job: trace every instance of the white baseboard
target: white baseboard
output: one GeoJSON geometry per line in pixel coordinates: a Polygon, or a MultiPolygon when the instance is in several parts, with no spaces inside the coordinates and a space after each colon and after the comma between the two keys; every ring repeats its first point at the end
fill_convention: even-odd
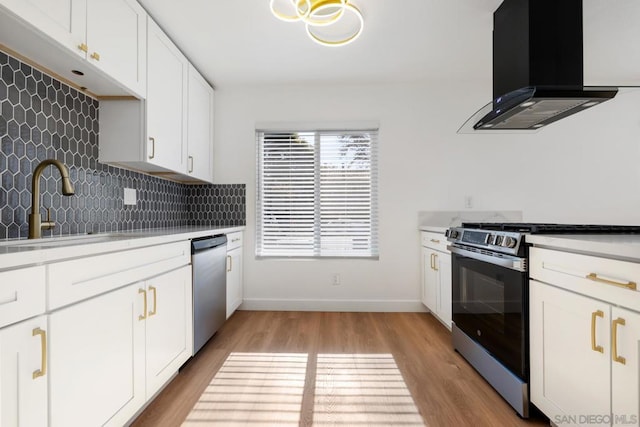
{"type": "Polygon", "coordinates": [[[353,312],[424,312],[428,311],[420,301],[410,300],[320,300],[268,299],[244,299],[242,304],[240,305],[239,310],[265,311],[330,311],[353,312]]]}

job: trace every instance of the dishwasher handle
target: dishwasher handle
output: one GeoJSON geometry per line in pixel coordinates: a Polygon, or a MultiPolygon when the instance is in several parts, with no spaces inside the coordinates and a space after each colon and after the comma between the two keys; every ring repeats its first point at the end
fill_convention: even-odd
{"type": "Polygon", "coordinates": [[[192,239],[191,246],[191,250],[192,254],[198,252],[205,250],[212,249],[224,245],[226,245],[227,241],[226,235],[218,235],[214,236],[208,236],[200,238],[192,239]]]}

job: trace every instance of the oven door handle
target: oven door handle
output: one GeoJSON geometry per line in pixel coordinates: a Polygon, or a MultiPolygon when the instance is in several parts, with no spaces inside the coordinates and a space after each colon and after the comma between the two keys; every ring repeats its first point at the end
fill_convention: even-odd
{"type": "Polygon", "coordinates": [[[513,270],[523,272],[527,272],[527,260],[523,258],[506,256],[499,257],[495,257],[462,249],[450,245],[446,248],[452,253],[500,266],[513,270]]]}

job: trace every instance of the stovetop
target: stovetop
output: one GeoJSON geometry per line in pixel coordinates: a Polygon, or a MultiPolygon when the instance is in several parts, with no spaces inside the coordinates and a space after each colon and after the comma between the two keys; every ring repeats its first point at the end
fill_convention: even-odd
{"type": "Polygon", "coordinates": [[[530,223],[488,223],[466,222],[461,224],[463,228],[474,229],[515,232],[530,234],[640,234],[640,226],[626,225],[577,224],[530,223]]]}

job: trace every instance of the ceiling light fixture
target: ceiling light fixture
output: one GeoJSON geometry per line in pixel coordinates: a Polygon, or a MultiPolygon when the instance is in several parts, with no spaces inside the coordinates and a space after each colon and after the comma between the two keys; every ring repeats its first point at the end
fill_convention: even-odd
{"type": "Polygon", "coordinates": [[[273,15],[277,18],[286,22],[304,22],[307,33],[312,40],[324,46],[342,46],[352,42],[358,38],[362,32],[364,25],[364,19],[359,9],[347,0],[270,0],[270,8],[273,15]]]}

